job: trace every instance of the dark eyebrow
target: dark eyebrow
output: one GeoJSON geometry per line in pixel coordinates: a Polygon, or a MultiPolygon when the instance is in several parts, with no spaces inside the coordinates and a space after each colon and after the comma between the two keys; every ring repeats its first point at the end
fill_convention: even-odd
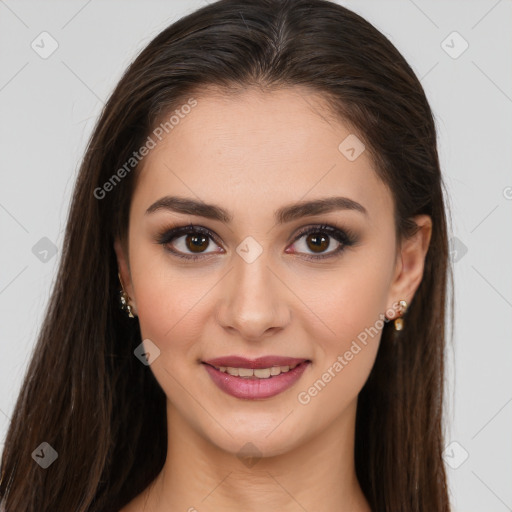
{"type": "MultiPolygon", "coordinates": [[[[274,216],[277,223],[281,224],[292,221],[299,218],[325,213],[337,210],[352,210],[368,215],[367,211],[362,205],[351,199],[344,197],[328,197],[309,201],[304,201],[285,206],[280,208],[275,212],[274,216]]],[[[230,223],[233,217],[228,211],[217,205],[209,204],[189,198],[173,196],[166,196],[159,199],[155,202],[146,210],[145,214],[149,214],[159,210],[169,210],[174,212],[199,216],[226,223],[230,223]]]]}

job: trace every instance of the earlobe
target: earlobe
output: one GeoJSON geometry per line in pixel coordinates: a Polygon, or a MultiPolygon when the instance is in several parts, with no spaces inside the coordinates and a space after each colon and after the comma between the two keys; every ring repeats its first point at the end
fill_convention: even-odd
{"type": "Polygon", "coordinates": [[[120,282],[119,284],[120,288],[124,290],[127,296],[126,299],[134,314],[138,313],[135,305],[133,288],[131,280],[129,265],[127,255],[124,247],[121,241],[117,237],[114,242],[114,249],[116,256],[118,267],[118,271],[120,282]]]}

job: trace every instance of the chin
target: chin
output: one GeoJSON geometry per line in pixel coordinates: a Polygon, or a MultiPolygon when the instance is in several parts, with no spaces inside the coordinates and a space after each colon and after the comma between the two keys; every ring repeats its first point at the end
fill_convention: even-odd
{"type": "Polygon", "coordinates": [[[289,416],[285,421],[288,425],[283,425],[284,414],[278,418],[270,417],[262,418],[260,422],[249,424],[250,418],[246,416],[242,422],[233,417],[225,419],[221,427],[209,417],[204,419],[204,423],[199,426],[202,436],[219,449],[237,456],[243,456],[247,452],[254,452],[254,456],[260,456],[270,457],[279,455],[293,449],[299,441],[299,425],[294,424],[289,416]]]}

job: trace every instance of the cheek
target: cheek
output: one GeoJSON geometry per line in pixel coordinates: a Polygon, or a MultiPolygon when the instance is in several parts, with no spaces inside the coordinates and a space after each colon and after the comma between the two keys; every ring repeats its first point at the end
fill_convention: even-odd
{"type": "Polygon", "coordinates": [[[380,340],[387,306],[386,302],[389,289],[389,272],[386,266],[375,261],[361,260],[357,264],[350,268],[350,272],[340,273],[338,278],[331,280],[328,287],[321,286],[322,296],[316,291],[314,312],[328,328],[323,327],[320,335],[311,331],[309,335],[315,342],[318,363],[315,368],[309,385],[320,379],[319,387],[323,396],[319,401],[340,400],[348,402],[355,397],[365,383],[374,363],[380,340]]]}
{"type": "Polygon", "coordinates": [[[131,256],[132,278],[134,285],[141,335],[143,339],[149,339],[158,346],[163,357],[159,363],[165,362],[165,366],[174,370],[185,365],[194,365],[199,357],[199,342],[203,339],[206,322],[206,310],[210,296],[208,292],[214,287],[218,277],[211,272],[196,270],[179,267],[169,261],[169,256],[158,249],[140,246],[131,256]]]}
{"type": "Polygon", "coordinates": [[[315,287],[309,285],[309,289],[314,295],[315,312],[330,328],[331,338],[346,341],[350,338],[355,337],[361,332],[374,325],[381,315],[385,314],[390,283],[390,272],[391,264],[383,263],[383,256],[380,260],[362,256],[353,258],[345,268],[333,274],[331,279],[322,280],[315,293],[315,287]]]}
{"type": "Polygon", "coordinates": [[[174,352],[184,350],[191,344],[191,340],[199,339],[202,322],[198,319],[201,311],[201,298],[205,293],[204,283],[199,283],[195,280],[188,280],[184,277],[152,279],[150,275],[146,274],[137,284],[137,308],[142,337],[150,339],[156,343],[162,351],[168,349],[172,346],[174,352]]]}
{"type": "Polygon", "coordinates": [[[340,338],[346,342],[357,338],[362,333],[375,326],[376,322],[384,316],[386,309],[386,300],[388,292],[387,281],[377,274],[369,269],[365,273],[344,282],[340,287],[339,296],[333,300],[333,305],[337,303],[338,307],[331,307],[329,312],[334,322],[334,330],[338,333],[340,338]]]}

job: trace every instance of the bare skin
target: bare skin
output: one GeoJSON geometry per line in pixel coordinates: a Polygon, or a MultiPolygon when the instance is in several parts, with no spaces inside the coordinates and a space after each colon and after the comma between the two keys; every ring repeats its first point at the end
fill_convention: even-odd
{"type": "Polygon", "coordinates": [[[427,215],[414,218],[421,228],[414,237],[399,243],[395,238],[392,193],[377,176],[367,150],[352,162],[337,148],[352,130],[329,116],[321,97],[297,87],[270,92],[250,89],[239,95],[225,96],[208,91],[196,97],[198,104],[147,156],[132,199],[127,254],[119,240],[114,243],[122,279],[140,323],[142,339],[150,339],[161,351],[150,367],[167,396],[168,450],[165,466],[152,485],[123,508],[121,512],[218,511],[266,511],[371,512],[355,476],[354,439],[357,398],[373,366],[381,336],[380,329],[336,374],[332,365],[349,350],[360,333],[378,323],[402,299],[410,303],[420,283],[431,233],[431,220],[427,215]],[[304,358],[313,361],[293,387],[273,397],[260,400],[239,399],[225,393],[214,384],[201,361],[232,354],[253,358],[268,354],[304,358]],[[339,209],[277,224],[273,212],[287,204],[337,196],[349,197],[367,210],[339,209]],[[233,217],[230,223],[162,209],[144,213],[155,201],[169,194],[224,207],[233,217]],[[179,258],[155,241],[160,233],[174,225],[207,227],[218,239],[207,238],[201,252],[191,250],[187,234],[179,235],[166,246],[186,255],[201,255],[196,261],[179,258]],[[325,224],[351,231],[356,241],[335,254],[340,242],[320,228],[328,242],[320,252],[307,234],[297,238],[300,228],[325,224]],[[248,235],[258,243],[262,253],[250,264],[235,251],[248,235]],[[236,456],[249,441],[257,448],[256,462],[250,467],[236,456]],[[331,367],[331,379],[314,397],[307,393],[309,388],[331,367]],[[329,256],[313,262],[305,258],[321,253],[329,256]]]}

